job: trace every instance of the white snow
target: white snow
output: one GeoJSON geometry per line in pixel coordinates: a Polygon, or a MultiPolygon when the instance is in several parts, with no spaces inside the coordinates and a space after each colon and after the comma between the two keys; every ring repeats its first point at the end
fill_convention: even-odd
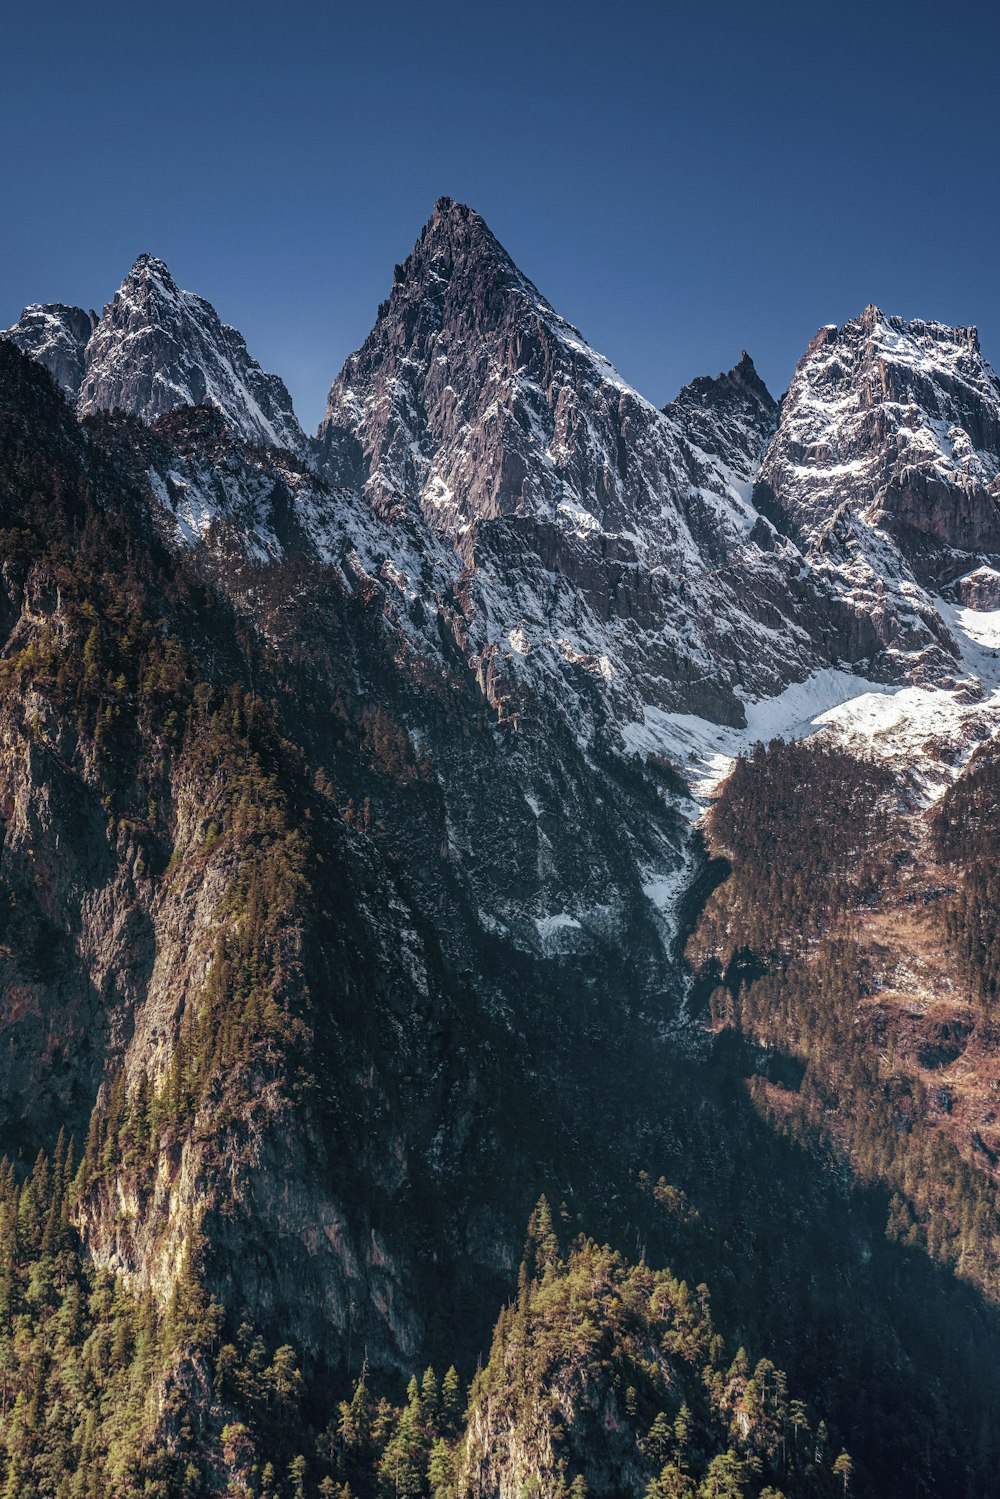
{"type": "Polygon", "coordinates": [[[731,769],[736,757],[758,742],[766,742],[774,738],[802,738],[815,731],[817,716],[873,686],[851,673],[829,667],[802,682],[793,684],[775,697],[745,704],[746,728],[716,724],[695,715],[674,713],[646,705],[642,722],[627,723],[622,732],[627,748],[634,752],[663,754],[680,767],[698,797],[709,797],[731,769]]]}
{"type": "Polygon", "coordinates": [[[772,698],[746,704],[747,727],[740,729],[714,724],[702,718],[645,707],[642,721],[627,725],[622,733],[627,747],[636,752],[665,754],[681,767],[696,798],[709,799],[739,756],[756,743],[779,738],[796,740],[819,732],[832,742],[892,764],[901,775],[909,777],[924,803],[941,795],[981,741],[1000,731],[1000,659],[993,646],[1000,646],[1000,611],[981,612],[952,606],[939,599],[940,610],[958,638],[968,676],[952,688],[877,684],[839,669],[826,668],[772,698]]]}
{"type": "Polygon", "coordinates": [[[141,256],[103,313],[86,347],[86,367],[77,405],[81,415],[121,405],[147,422],[175,407],[190,404],[209,404],[220,410],[231,429],[250,443],[290,449],[302,456],[308,447],[293,411],[290,397],[280,377],[265,372],[249,353],[241,333],[220,320],[213,307],[201,297],[178,288],[163,261],[141,256]],[[133,389],[136,372],[149,371],[150,392],[143,399],[133,389]]]}
{"type": "Polygon", "coordinates": [[[962,633],[981,647],[995,651],[1000,649],[1000,610],[986,611],[978,611],[968,607],[957,610],[956,621],[962,633]]]}
{"type": "Polygon", "coordinates": [[[555,933],[567,929],[581,929],[581,922],[567,913],[556,913],[551,915],[535,919],[535,924],[540,937],[543,941],[552,937],[555,933]]]}

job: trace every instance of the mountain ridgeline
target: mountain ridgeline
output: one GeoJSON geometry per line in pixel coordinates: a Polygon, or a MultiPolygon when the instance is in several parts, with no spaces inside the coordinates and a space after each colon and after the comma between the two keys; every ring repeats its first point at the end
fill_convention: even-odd
{"type": "Polygon", "coordinates": [[[0,341],[0,1495],[33,1499],[162,1496],[695,1499],[1000,1494],[1000,1143],[995,914],[1000,708],[1000,384],[971,330],[865,312],[813,337],[780,404],[743,353],[729,373],[695,379],[661,410],[633,390],[519,271],[477,213],[441,198],[360,348],[335,379],[317,436],[301,432],[287,391],[207,303],[144,253],[101,314],[56,303],[30,305],[0,341]]]}

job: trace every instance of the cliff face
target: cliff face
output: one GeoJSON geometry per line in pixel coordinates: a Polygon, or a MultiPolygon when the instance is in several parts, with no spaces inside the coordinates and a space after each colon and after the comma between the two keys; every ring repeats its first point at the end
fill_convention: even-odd
{"type": "Polygon", "coordinates": [[[86,370],[86,347],[97,320],[95,314],[59,303],[47,304],[33,304],[24,309],[18,322],[2,334],[48,370],[57,384],[74,402],[78,396],[86,370]]]}
{"type": "Polygon", "coordinates": [[[324,461],[335,478],[363,486],[376,505],[396,495],[415,494],[433,527],[457,538],[468,536],[481,522],[512,515],[542,517],[568,531],[594,529],[632,542],[662,562],[693,561],[692,523],[723,536],[739,534],[738,499],[723,481],[715,507],[705,508],[686,484],[691,458],[678,425],[649,405],[561,318],[514,265],[477,213],[443,198],[408,259],[396,269],[393,289],[367,342],[350,358],[331,390],[319,438],[324,461]]]}
{"type": "MultiPolygon", "coordinates": [[[[323,1424],[335,1419],[328,1390],[363,1367],[384,1379],[442,1351],[470,1368],[516,1276],[524,1221],[542,1188],[590,1231],[718,1278],[726,1327],[778,1348],[858,1436],[872,1472],[890,1474],[920,1448],[908,1426],[888,1442],[864,1411],[903,1389],[916,1426],[947,1409],[934,1472],[970,1433],[939,1375],[946,1361],[955,1390],[969,1389],[982,1309],[928,1280],[885,1229],[883,1206],[755,1117],[744,1088],[745,1057],[708,1033],[682,943],[718,877],[693,826],[700,809],[672,760],[719,763],[755,738],[809,731],[838,692],[854,709],[827,730],[890,760],[914,800],[927,794],[930,742],[942,786],[995,729],[1000,674],[990,665],[995,584],[996,380],[969,333],[866,315],[814,340],[779,411],[745,355],[729,373],[692,382],[661,412],[630,390],[519,272],[476,214],[442,199],[360,350],[337,378],[315,447],[298,432],[287,396],[204,301],[178,289],[162,263],[143,256],[101,319],[56,305],[30,309],[0,344],[0,1093],[0,1143],[21,1176],[63,1123],[83,1153],[70,1211],[90,1265],[111,1270],[167,1320],[192,1279],[221,1306],[222,1327],[184,1375],[212,1440],[211,1483],[223,1493],[242,1461],[219,1445],[234,1410],[279,1427],[262,1368],[207,1396],[216,1347],[294,1344],[323,1424]],[[907,1310],[927,1300],[948,1314],[914,1331],[907,1310]],[[648,1189],[662,1168],[684,1182],[680,1197],[648,1189]]],[[[595,1492],[638,1491],[652,1473],[622,1385],[553,1358],[539,1368],[539,1401],[511,1410],[518,1339],[505,1339],[496,1384],[480,1388],[462,1453],[474,1493],[511,1493],[543,1471],[554,1495],[564,1478],[547,1416],[555,1415],[595,1492]]],[[[663,1400],[683,1380],[647,1325],[633,1348],[636,1367],[655,1364],[663,1400]]],[[[749,941],[726,955],[734,993],[753,983],[749,941]]],[[[598,1300],[617,1317],[621,1276],[603,1265],[598,1300]]]]}
{"type": "MultiPolygon", "coordinates": [[[[426,1250],[448,1263],[466,1299],[479,1276],[503,1284],[538,1174],[571,1169],[589,1194],[593,1162],[570,1166],[587,1112],[591,1059],[600,1043],[623,1056],[639,1042],[631,1030],[675,1025],[681,988],[671,935],[641,886],[644,863],[679,857],[678,787],[615,763],[598,772],[553,714],[527,739],[502,722],[453,643],[454,668],[442,667],[451,613],[442,606],[436,657],[407,638],[390,607],[390,589],[361,566],[292,559],[280,567],[226,551],[235,516],[217,522],[212,556],[164,550],[157,533],[175,521],[148,478],[147,462],[183,436],[171,470],[178,495],[211,450],[217,484],[239,468],[244,495],[262,475],[213,425],[148,433],[120,419],[90,426],[86,443],[44,376],[12,351],[4,350],[8,514],[23,512],[17,478],[27,454],[22,417],[33,402],[31,452],[43,500],[8,563],[4,880],[23,927],[9,954],[5,1144],[15,1152],[41,1137],[55,1105],[80,1137],[97,1096],[95,1164],[77,1214],[91,1254],[167,1299],[186,1255],[203,1238],[210,1287],[227,1303],[239,1300],[321,1362],[341,1360],[346,1336],[386,1365],[413,1357],[428,1337],[426,1250]],[[302,842],[251,959],[238,945],[259,883],[271,878],[284,841],[302,842]],[[137,1154],[118,1147],[136,1089],[170,1099],[171,1125],[137,1154]],[[203,1029],[249,997],[283,1022],[248,1020],[250,1052],[213,1050],[203,1029]],[[233,675],[273,702],[283,740],[257,736],[241,702],[218,697],[233,675]],[[121,542],[97,543],[100,511],[113,503],[121,542]],[[581,1049],[584,1075],[563,1086],[562,1065],[581,1049]],[[59,1053],[51,1059],[39,1038],[56,1030],[59,1053]],[[133,559],[122,583],[112,570],[125,552],[133,559]],[[225,596],[211,583],[227,557],[225,596]],[[534,1124],[547,1119],[540,1157],[534,1124]],[[485,1192],[501,1172],[509,1187],[485,1192]]],[[[280,486],[309,476],[275,467],[267,476],[269,504],[280,486]]]]}
{"type": "Polygon", "coordinates": [[[828,585],[850,595],[853,609],[871,616],[883,647],[882,666],[892,672],[908,656],[919,671],[939,672],[960,654],[934,599],[940,589],[995,556],[1000,537],[1000,381],[981,355],[976,330],[887,317],[873,306],[841,328],[827,327],[817,334],[797,368],[783,405],[779,429],[761,468],[756,500],[805,546],[828,585]]]}
{"type": "Polygon", "coordinates": [[[140,255],[101,317],[59,303],[28,306],[17,323],[1,334],[46,367],[82,415],[103,411],[122,411],[149,421],[181,405],[212,405],[244,440],[304,453],[307,444],[294,414],[288,390],[277,376],[264,372],[249,353],[241,333],[222,322],[209,302],[178,287],[165,264],[152,255],[140,255]]]}
{"type": "MultiPolygon", "coordinates": [[[[729,375],[694,385],[662,412],[629,387],[519,272],[477,213],[442,198],[408,259],[396,269],[394,285],[364,346],[349,358],[333,386],[319,434],[320,464],[332,482],[358,487],[378,514],[418,509],[433,532],[451,542],[466,564],[470,639],[496,670],[550,692],[570,660],[601,680],[619,718],[635,716],[647,701],[739,722],[738,685],[765,690],[797,669],[756,602],[726,570],[740,555],[757,519],[748,497],[761,452],[774,426],[775,406],[747,359],[729,375]],[[734,661],[725,638],[755,645],[734,661]]],[[[799,605],[789,582],[795,566],[753,546],[764,586],[793,632],[799,605]]]]}
{"type": "Polygon", "coordinates": [[[933,555],[949,547],[970,554],[995,551],[1000,540],[997,528],[998,480],[1000,473],[1000,381],[981,355],[976,329],[889,317],[871,305],[858,319],[819,331],[797,368],[782,409],[780,429],[760,473],[794,530],[814,540],[838,509],[845,506],[896,536],[904,557],[931,578],[933,555]]]}

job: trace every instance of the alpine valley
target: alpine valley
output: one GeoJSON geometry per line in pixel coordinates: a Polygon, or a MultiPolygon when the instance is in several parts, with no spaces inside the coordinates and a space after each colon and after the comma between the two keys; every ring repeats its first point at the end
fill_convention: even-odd
{"type": "Polygon", "coordinates": [[[519,271],[475,211],[442,197],[307,437],[281,379],[260,369],[241,335],[144,253],[103,311],[34,303],[0,338],[0,1496],[9,1499],[253,1496],[257,1499],[780,1499],[1000,1494],[1000,385],[971,329],[865,311],[812,337],[779,403],[744,353],[728,373],[695,379],[661,410],[633,390],[519,271]]]}

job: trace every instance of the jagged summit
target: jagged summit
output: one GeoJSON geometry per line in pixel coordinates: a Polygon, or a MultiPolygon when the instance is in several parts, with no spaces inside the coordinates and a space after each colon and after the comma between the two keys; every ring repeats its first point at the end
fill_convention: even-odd
{"type": "MultiPolygon", "coordinates": [[[[129,300],[135,304],[150,306],[158,301],[174,304],[181,298],[202,301],[191,293],[182,293],[166,262],[161,258],[147,251],[139,253],[112,300],[111,307],[116,301],[129,300]]],[[[107,305],[104,309],[105,316],[108,311],[107,305]]]]}
{"type": "Polygon", "coordinates": [[[61,303],[31,304],[24,308],[17,323],[0,334],[0,338],[8,339],[49,370],[54,379],[72,401],[76,401],[86,369],[85,349],[97,320],[95,313],[61,303]]]}
{"type": "Polygon", "coordinates": [[[440,275],[442,258],[450,268],[456,263],[468,266],[478,262],[483,270],[539,297],[538,291],[519,269],[479,213],[467,205],[446,197],[440,197],[403,268],[410,272],[423,270],[430,265],[440,275]]]}
{"type": "Polygon", "coordinates": [[[133,283],[145,280],[156,280],[176,290],[176,284],[165,261],[161,258],[146,250],[137,255],[132,267],[125,279],[125,283],[133,283]]]}
{"type": "Polygon", "coordinates": [[[95,314],[60,304],[35,304],[25,309],[18,323],[3,334],[46,367],[83,415],[117,408],[149,422],[181,405],[211,404],[222,412],[232,431],[245,441],[304,453],[308,444],[294,415],[290,395],[279,377],[264,372],[249,352],[241,333],[222,322],[209,302],[179,288],[164,260],[146,251],[140,254],[99,320],[95,314]]]}
{"type": "MultiPolygon", "coordinates": [[[[349,511],[351,548],[440,596],[462,581],[470,660],[491,661],[488,692],[501,669],[537,684],[584,661],[623,704],[680,707],[740,725],[746,703],[837,662],[893,682],[956,669],[958,648],[931,594],[1000,559],[1000,385],[979,351],[975,330],[890,317],[872,304],[848,323],[823,327],[812,341],[779,408],[745,350],[730,370],[695,379],[658,411],[546,301],[473,208],[442,196],[394,278],[369,335],[334,382],[315,450],[302,437],[283,383],[264,372],[207,301],[180,288],[163,259],[142,252],[100,317],[57,305],[29,308],[7,336],[50,368],[84,414],[120,407],[154,425],[181,406],[212,406],[235,435],[261,447],[290,448],[319,471],[300,488],[288,526],[313,536],[322,555],[340,554],[349,511]],[[382,529],[405,521],[406,546],[388,542],[382,529]],[[326,532],[338,505],[343,512],[336,544],[326,532]]],[[[159,469],[157,495],[194,537],[206,535],[213,517],[255,517],[246,546],[279,555],[281,525],[263,524],[271,490],[235,501],[209,465],[175,495],[167,464],[159,469]]],[[[161,433],[173,441],[184,422],[161,433]]]]}
{"type": "Polygon", "coordinates": [[[688,459],[680,430],[620,377],[609,361],[587,344],[577,329],[560,317],[499,243],[479,214],[448,199],[440,199],[409,257],[395,271],[393,288],[363,346],[347,360],[332,388],[318,436],[326,472],[337,482],[363,487],[373,503],[383,505],[403,496],[420,507],[434,529],[465,545],[481,524],[502,516],[533,517],[572,531],[593,530],[631,537],[630,545],[649,546],[695,567],[695,550],[676,496],[687,491],[688,459]]]}
{"type": "Polygon", "coordinates": [[[978,330],[974,325],[951,325],[934,320],[910,319],[886,313],[874,303],[869,303],[860,314],[841,325],[834,323],[823,325],[814,336],[807,347],[806,356],[815,348],[861,335],[872,341],[873,346],[881,346],[899,339],[917,341],[927,349],[934,345],[953,346],[974,356],[981,354],[978,330]]]}
{"type": "Polygon", "coordinates": [[[475,209],[445,197],[438,199],[409,256],[394,268],[393,285],[389,298],[378,309],[379,320],[399,315],[404,307],[413,308],[423,303],[437,307],[460,298],[468,302],[470,313],[485,326],[500,315],[510,298],[554,318],[558,315],[521,271],[475,209]]]}
{"type": "Polygon", "coordinates": [[[751,356],[743,349],[738,363],[726,372],[722,372],[716,377],[704,376],[698,377],[682,388],[677,397],[663,409],[668,410],[680,403],[689,404],[696,402],[703,405],[713,405],[725,401],[735,395],[755,401],[768,408],[777,411],[777,404],[757,371],[751,356]]]}
{"type": "Polygon", "coordinates": [[[997,485],[1000,477],[1000,380],[981,354],[975,328],[888,316],[871,304],[855,319],[819,330],[796,369],[783,405],[779,431],[760,476],[774,494],[789,526],[802,537],[814,537],[844,505],[868,524],[889,528],[912,561],[915,537],[919,537],[923,570],[933,547],[969,552],[1000,549],[997,485]]]}
{"type": "Polygon", "coordinates": [[[141,253],[96,327],[86,350],[86,372],[78,395],[81,414],[120,408],[149,422],[180,405],[212,404],[222,411],[234,431],[249,442],[303,451],[304,437],[295,418],[290,397],[280,377],[265,373],[249,353],[242,335],[221,321],[210,302],[179,288],[164,261],[148,253],[141,253]]]}
{"type": "MultiPolygon", "coordinates": [[[[616,692],[649,694],[740,722],[736,681],[764,690],[787,678],[801,652],[790,629],[759,632],[748,617],[759,609],[756,595],[721,570],[746,545],[758,518],[749,499],[760,456],[774,428],[775,405],[747,358],[719,381],[716,401],[692,400],[662,412],[640,394],[548,304],[474,211],[447,200],[439,204],[395,278],[370,334],[334,382],[319,435],[322,468],[333,483],[360,490],[379,515],[415,514],[474,571],[468,606],[478,655],[539,682],[583,662],[616,692]],[[733,620],[719,629],[728,641],[754,634],[755,646],[738,665],[720,663],[717,643],[708,639],[724,615],[733,620]]],[[[769,618],[790,605],[782,578],[760,585],[769,618]]]]}
{"type": "Polygon", "coordinates": [[[681,390],[675,399],[663,408],[665,416],[678,426],[697,456],[699,487],[708,493],[735,496],[751,529],[757,516],[751,514],[748,503],[751,487],[764,451],[775,430],[779,409],[745,349],[735,367],[714,377],[698,377],[681,390]]]}

